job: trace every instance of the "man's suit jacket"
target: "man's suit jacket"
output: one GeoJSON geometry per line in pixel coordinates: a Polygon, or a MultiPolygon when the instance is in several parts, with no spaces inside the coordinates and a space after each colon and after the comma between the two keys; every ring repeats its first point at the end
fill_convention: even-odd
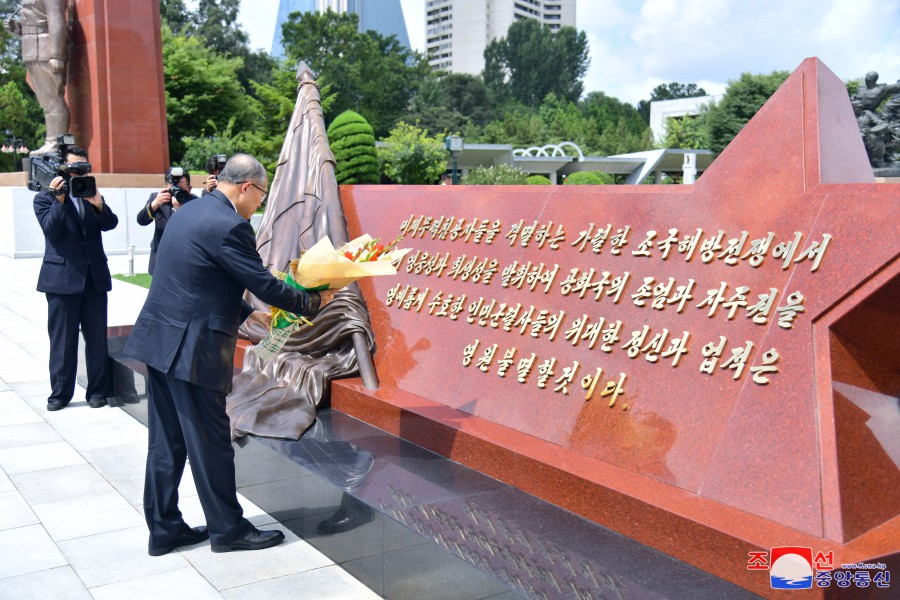
{"type": "Polygon", "coordinates": [[[159,249],[155,273],[147,299],[135,324],[124,353],[164,373],[222,393],[230,392],[233,373],[233,361],[239,325],[254,309],[241,299],[245,288],[271,305],[302,315],[314,315],[321,301],[317,292],[306,293],[292,288],[267,273],[256,250],[254,233],[250,224],[239,215],[227,197],[218,190],[179,209],[167,225],[166,242],[159,249]]]}
{"type": "Polygon", "coordinates": [[[48,190],[36,194],[33,204],[35,213],[45,237],[45,251],[37,287],[37,291],[61,294],[80,294],[84,292],[87,274],[89,269],[95,287],[98,292],[108,292],[111,288],[111,278],[103,245],[101,233],[117,227],[118,219],[105,202],[100,213],[88,202],[84,201],[84,218],[80,217],[71,197],[61,204],[48,190]]]}
{"type": "MultiPolygon", "coordinates": [[[[150,196],[143,210],[139,211],[137,215],[137,221],[139,225],[145,226],[153,223],[155,228],[153,238],[151,242],[151,251],[148,268],[148,272],[152,275],[155,270],[156,257],[161,239],[164,233],[167,223],[175,211],[171,203],[165,203],[161,205],[157,211],[153,211],[151,207],[152,202],[156,199],[158,192],[154,192],[150,196]]],[[[192,194],[190,198],[182,204],[182,207],[190,201],[198,198],[192,194]]]]}

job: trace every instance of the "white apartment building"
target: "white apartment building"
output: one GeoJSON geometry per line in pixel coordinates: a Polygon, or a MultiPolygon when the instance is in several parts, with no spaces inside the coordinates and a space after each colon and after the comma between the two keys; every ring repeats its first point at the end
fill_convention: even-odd
{"type": "Polygon", "coordinates": [[[427,0],[425,10],[427,51],[432,70],[441,70],[457,73],[480,74],[484,67],[483,51],[493,39],[504,37],[513,22],[520,19],[535,19],[555,30],[565,26],[576,27],[576,0],[427,0]]]}

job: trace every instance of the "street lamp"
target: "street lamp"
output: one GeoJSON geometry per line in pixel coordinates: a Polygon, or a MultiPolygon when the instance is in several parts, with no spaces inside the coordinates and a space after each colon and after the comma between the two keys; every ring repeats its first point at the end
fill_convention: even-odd
{"type": "Polygon", "coordinates": [[[30,151],[25,145],[23,139],[12,134],[10,130],[6,130],[4,142],[2,147],[0,147],[0,152],[13,154],[13,170],[18,171],[17,165],[18,161],[16,154],[26,154],[30,151]]]}
{"type": "Polygon", "coordinates": [[[462,137],[457,135],[445,137],[445,146],[451,155],[452,184],[456,186],[459,182],[457,161],[458,157],[464,146],[464,141],[462,137]]]}

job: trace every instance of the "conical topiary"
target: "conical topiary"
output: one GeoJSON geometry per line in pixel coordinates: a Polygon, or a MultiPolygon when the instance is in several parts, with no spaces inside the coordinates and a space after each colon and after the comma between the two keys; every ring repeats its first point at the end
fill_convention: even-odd
{"type": "Polygon", "coordinates": [[[336,161],[335,173],[338,184],[350,184],[380,183],[380,167],[375,144],[374,131],[365,118],[353,111],[347,110],[336,117],[327,130],[330,146],[336,161]]]}

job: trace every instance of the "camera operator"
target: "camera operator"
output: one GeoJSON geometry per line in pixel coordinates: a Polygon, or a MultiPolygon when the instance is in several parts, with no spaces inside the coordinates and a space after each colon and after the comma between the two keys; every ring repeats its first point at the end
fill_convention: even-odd
{"type": "Polygon", "coordinates": [[[204,188],[200,196],[204,196],[216,189],[218,181],[217,180],[219,174],[224,167],[227,161],[227,156],[224,154],[218,154],[209,158],[206,163],[206,169],[208,176],[204,183],[204,188]]]}
{"type": "Polygon", "coordinates": [[[100,232],[114,229],[119,221],[95,187],[93,178],[72,176],[72,172],[82,174],[90,172],[87,154],[80,146],[60,144],[58,164],[63,175],[54,177],[34,198],[34,210],[45,237],[45,251],[36,289],[46,294],[48,305],[48,330],[50,341],[49,365],[51,389],[46,410],[55,411],[64,408],[72,399],[76,381],[79,325],[84,338],[88,381],[86,399],[92,408],[104,407],[109,389],[107,338],[107,293],[111,288],[111,278],[100,232]]]}
{"type": "Polygon", "coordinates": [[[151,248],[148,271],[153,276],[155,267],[157,252],[168,221],[176,211],[189,201],[198,198],[191,191],[190,174],[179,167],[171,167],[165,177],[167,186],[158,192],[151,194],[144,208],[137,215],[137,223],[144,226],[154,223],[155,227],[151,248]]]}

